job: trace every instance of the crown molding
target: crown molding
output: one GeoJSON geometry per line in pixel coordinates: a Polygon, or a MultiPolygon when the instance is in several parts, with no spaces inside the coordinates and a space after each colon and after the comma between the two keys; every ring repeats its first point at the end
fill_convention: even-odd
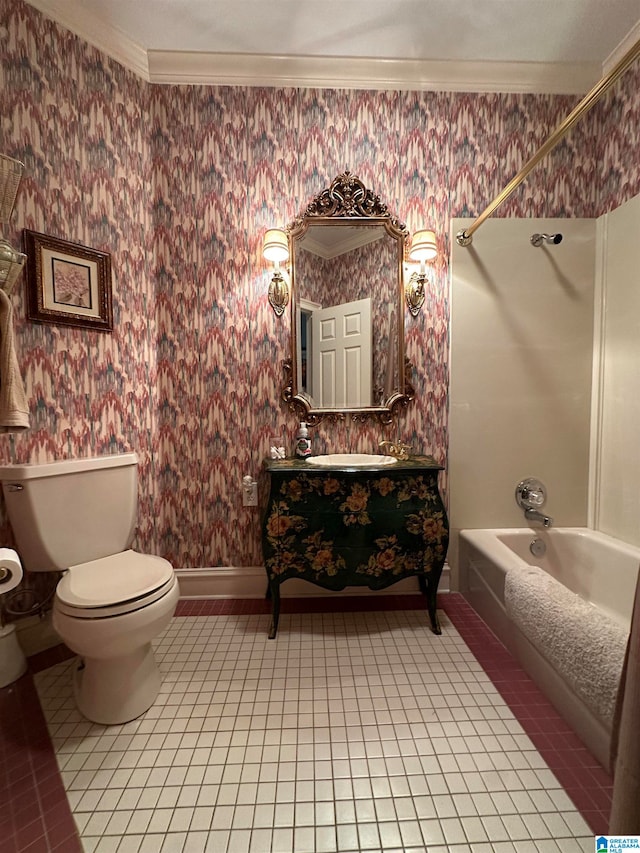
{"type": "Polygon", "coordinates": [[[323,57],[300,57],[248,54],[219,54],[150,50],[148,54],[149,78],[154,83],[276,87],[435,91],[543,93],[558,94],[584,94],[600,78],[599,63],[530,63],[428,61],[323,57]]]}
{"type": "Polygon", "coordinates": [[[133,72],[150,83],[147,51],[115,27],[103,23],[92,14],[77,4],[70,4],[64,0],[29,0],[29,4],[60,25],[64,27],[133,72]]]}
{"type": "MultiPolygon", "coordinates": [[[[135,73],[148,82],[166,84],[194,84],[239,86],[346,89],[571,94],[583,95],[599,80],[602,71],[599,63],[559,63],[442,61],[391,59],[260,55],[146,50],[113,25],[100,20],[79,4],[61,0],[28,0],[29,4],[135,73]]],[[[624,46],[639,36],[640,23],[608,59],[608,64],[618,52],[622,55],[624,46]]]]}
{"type": "Polygon", "coordinates": [[[609,55],[602,65],[602,72],[605,76],[617,63],[640,39],[640,19],[609,55]]]}
{"type": "MultiPolygon", "coordinates": [[[[342,225],[339,220],[331,230],[332,242],[328,243],[310,236],[310,231],[307,231],[300,243],[300,247],[324,259],[329,260],[377,241],[382,237],[379,228],[364,225],[350,226],[346,225],[342,219],[342,225]],[[336,235],[340,235],[343,239],[336,239],[336,235]]],[[[320,226],[323,230],[332,226],[320,226]]]]}

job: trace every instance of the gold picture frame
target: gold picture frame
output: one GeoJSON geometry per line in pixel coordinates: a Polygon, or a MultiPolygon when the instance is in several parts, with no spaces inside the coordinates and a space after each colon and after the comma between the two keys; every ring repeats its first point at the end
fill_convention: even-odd
{"type": "Polygon", "coordinates": [[[35,322],[50,323],[111,332],[113,328],[111,266],[111,254],[26,229],[23,233],[24,250],[27,255],[27,318],[35,322]]]}

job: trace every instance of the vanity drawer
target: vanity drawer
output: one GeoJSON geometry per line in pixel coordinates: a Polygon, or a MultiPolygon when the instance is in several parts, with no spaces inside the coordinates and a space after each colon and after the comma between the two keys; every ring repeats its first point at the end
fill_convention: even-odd
{"type": "Polygon", "coordinates": [[[397,510],[409,511],[426,503],[436,503],[440,501],[437,485],[437,471],[412,476],[398,475],[368,476],[363,474],[335,476],[311,476],[303,473],[291,478],[275,478],[271,490],[272,501],[280,503],[289,512],[303,515],[313,512],[335,512],[345,515],[382,510],[386,512],[397,510]]]}

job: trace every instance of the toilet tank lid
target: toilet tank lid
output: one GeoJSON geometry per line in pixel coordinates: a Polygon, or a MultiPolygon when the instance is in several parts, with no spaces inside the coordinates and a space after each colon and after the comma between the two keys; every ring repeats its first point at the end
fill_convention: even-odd
{"type": "Polygon", "coordinates": [[[0,481],[6,481],[32,479],[106,468],[136,465],[138,460],[136,452],[130,452],[121,454],[79,459],[68,459],[44,463],[11,464],[0,466],[0,481]]]}

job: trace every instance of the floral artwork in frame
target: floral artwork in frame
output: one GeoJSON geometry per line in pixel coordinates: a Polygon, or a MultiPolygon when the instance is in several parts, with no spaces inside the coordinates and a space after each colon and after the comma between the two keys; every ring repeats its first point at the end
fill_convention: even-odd
{"type": "Polygon", "coordinates": [[[25,229],[23,233],[24,239],[24,249],[28,257],[27,266],[27,316],[29,320],[112,332],[113,326],[111,284],[111,261],[110,254],[81,245],[25,229]]]}

